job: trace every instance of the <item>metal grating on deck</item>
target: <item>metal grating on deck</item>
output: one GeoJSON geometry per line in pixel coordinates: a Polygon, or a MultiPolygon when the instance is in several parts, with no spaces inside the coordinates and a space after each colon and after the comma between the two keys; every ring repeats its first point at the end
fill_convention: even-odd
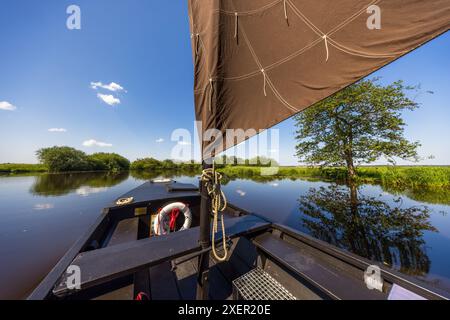
{"type": "Polygon", "coordinates": [[[266,272],[259,268],[257,268],[233,281],[234,298],[237,300],[297,300],[294,296],[277,281],[266,272]]]}

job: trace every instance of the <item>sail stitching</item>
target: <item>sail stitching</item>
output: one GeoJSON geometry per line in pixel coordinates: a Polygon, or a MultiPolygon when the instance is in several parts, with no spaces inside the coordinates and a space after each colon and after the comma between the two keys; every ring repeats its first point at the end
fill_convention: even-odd
{"type": "MultiPolygon", "coordinates": [[[[282,97],[271,81],[269,76],[266,74],[265,70],[262,65],[248,38],[244,28],[241,23],[241,25],[239,25],[239,29],[240,29],[243,37],[250,51],[253,58],[258,66],[260,67],[264,77],[264,94],[267,95],[266,88],[266,82],[270,84],[269,85],[273,92],[276,98],[287,108],[294,112],[299,112],[299,109],[293,106],[282,97]]],[[[232,0],[231,2],[233,4],[234,4],[232,0]]]]}
{"type": "MultiPolygon", "coordinates": [[[[295,52],[288,56],[265,67],[266,70],[270,70],[295,58],[309,49],[313,47],[324,39],[327,56],[326,62],[329,58],[329,53],[328,42],[335,48],[348,54],[369,58],[378,58],[393,57],[407,52],[399,52],[391,54],[380,54],[361,52],[349,48],[330,38],[330,34],[333,34],[341,29],[350,23],[365,11],[364,10],[360,10],[351,16],[334,28],[328,34],[325,34],[317,27],[305,16],[300,11],[290,0],[285,0],[288,5],[290,5],[296,15],[310,27],[320,38],[315,40],[309,45],[295,52]]],[[[243,75],[231,77],[217,77],[215,78],[229,81],[236,81],[245,80],[259,74],[260,70],[256,70],[243,75]]],[[[381,2],[381,0],[376,0],[371,3],[373,4],[381,2]]],[[[242,14],[235,11],[232,13],[240,15],[242,14]]],[[[278,1],[272,4],[279,4],[282,1],[278,1]]],[[[266,7],[265,10],[270,7],[266,7]]]]}
{"type": "MultiPolygon", "coordinates": [[[[243,16],[247,16],[255,14],[269,9],[284,1],[285,0],[277,0],[262,7],[252,10],[238,12],[239,15],[243,16]]],[[[214,10],[213,13],[220,13],[228,15],[233,15],[237,12],[236,11],[232,11],[221,9],[216,9],[218,10],[214,10]]]]}

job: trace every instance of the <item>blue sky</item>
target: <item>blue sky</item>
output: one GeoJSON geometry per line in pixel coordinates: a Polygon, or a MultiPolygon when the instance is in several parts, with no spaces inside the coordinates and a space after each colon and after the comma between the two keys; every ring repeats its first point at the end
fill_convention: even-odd
{"type": "MultiPolygon", "coordinates": [[[[170,157],[170,152],[175,143],[171,141],[172,130],[179,128],[193,129],[194,114],[193,101],[193,76],[190,37],[186,1],[106,0],[46,1],[2,0],[0,4],[0,145],[0,162],[36,162],[34,153],[38,148],[56,145],[68,145],[87,152],[117,152],[133,160],[140,157],[151,156],[162,159],[170,157]],[[72,3],[81,7],[82,30],[68,30],[66,26],[66,9],[72,3]],[[106,85],[119,84],[124,90],[111,91],[106,88],[91,88],[92,82],[106,85]],[[121,103],[110,106],[106,102],[119,98],[121,103]],[[102,101],[97,94],[110,95],[102,101]]],[[[419,151],[423,158],[433,154],[434,160],[423,160],[422,164],[450,164],[450,60],[450,35],[448,33],[376,73],[385,84],[402,78],[408,84],[422,84],[423,91],[434,90],[434,95],[422,94],[417,99],[422,105],[421,109],[403,114],[407,123],[406,136],[412,140],[420,140],[424,146],[419,151]]],[[[295,164],[294,121],[288,120],[276,127],[280,132],[280,160],[282,164],[295,164]]]]}

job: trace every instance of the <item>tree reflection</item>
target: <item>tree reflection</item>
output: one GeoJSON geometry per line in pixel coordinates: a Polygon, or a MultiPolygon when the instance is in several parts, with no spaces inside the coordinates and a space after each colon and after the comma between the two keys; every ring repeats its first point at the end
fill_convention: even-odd
{"type": "Polygon", "coordinates": [[[300,209],[304,215],[301,222],[311,235],[369,259],[384,263],[397,269],[404,273],[412,275],[424,275],[428,273],[430,268],[430,260],[426,253],[425,243],[423,236],[425,231],[437,232],[436,228],[432,226],[429,220],[431,211],[425,206],[402,208],[402,198],[393,199],[392,204],[385,203],[378,198],[359,195],[356,186],[344,186],[333,185],[317,189],[313,188],[304,196],[299,199],[300,209]]]}
{"type": "Polygon", "coordinates": [[[78,173],[56,174],[48,174],[37,176],[35,181],[31,188],[30,192],[33,194],[43,196],[62,196],[73,192],[82,187],[99,188],[112,187],[126,180],[129,176],[129,172],[110,173],[108,172],[90,172],[86,173],[78,173]]]}

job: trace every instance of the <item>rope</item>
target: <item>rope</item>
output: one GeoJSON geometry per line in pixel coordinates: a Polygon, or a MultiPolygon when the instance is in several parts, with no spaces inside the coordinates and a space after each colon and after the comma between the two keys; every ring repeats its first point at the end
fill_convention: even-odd
{"type": "Polygon", "coordinates": [[[235,12],[235,27],[234,38],[237,39],[238,33],[238,14],[239,13],[235,12]]]}
{"type": "Polygon", "coordinates": [[[261,70],[261,71],[263,75],[264,81],[263,90],[265,98],[266,96],[267,98],[266,85],[267,80],[266,78],[266,74],[264,69],[261,70]]]}
{"type": "Polygon", "coordinates": [[[196,46],[195,52],[196,56],[198,55],[199,51],[199,42],[200,44],[199,38],[200,36],[198,32],[195,36],[195,42],[196,40],[195,48],[196,46]]]}
{"type": "Polygon", "coordinates": [[[175,208],[171,211],[170,215],[170,219],[169,226],[171,232],[174,231],[175,231],[176,225],[176,221],[179,216],[180,212],[181,211],[177,208],[175,208]]]}
{"type": "Polygon", "coordinates": [[[209,79],[210,89],[210,96],[208,101],[209,103],[208,102],[208,106],[210,113],[212,110],[212,103],[214,92],[214,88],[213,79],[211,78],[209,79]]]}
{"type": "Polygon", "coordinates": [[[220,262],[226,261],[228,255],[228,251],[226,243],[226,234],[223,213],[227,206],[227,201],[225,196],[223,192],[220,187],[220,182],[223,176],[218,172],[214,168],[203,170],[202,174],[201,179],[205,183],[208,194],[211,198],[212,202],[213,221],[212,240],[212,252],[214,257],[220,262]],[[223,244],[224,254],[221,258],[216,251],[215,240],[215,236],[218,230],[218,217],[220,213],[221,215],[222,238],[223,244]]]}
{"type": "Polygon", "coordinates": [[[327,35],[324,35],[322,38],[324,39],[326,51],[326,62],[328,62],[329,58],[329,54],[328,39],[327,35]]]}
{"type": "MultiPolygon", "coordinates": [[[[292,60],[315,46],[322,41],[325,34],[316,26],[289,0],[279,0],[257,10],[253,10],[244,12],[220,10],[213,11],[229,15],[237,15],[242,16],[251,15],[261,11],[266,10],[282,2],[286,4],[286,17],[287,13],[287,6],[289,5],[297,16],[308,25],[310,29],[320,36],[320,37],[301,49],[294,52],[288,56],[265,67],[266,70],[271,70],[287,62],[292,60]]],[[[331,31],[327,33],[327,41],[326,45],[328,46],[328,42],[337,49],[348,54],[369,58],[382,58],[395,56],[399,53],[389,54],[376,54],[356,51],[345,47],[330,38],[330,36],[341,29],[361,15],[365,10],[361,9],[335,27],[331,31]]],[[[217,79],[221,79],[227,81],[239,81],[248,79],[259,74],[261,70],[256,70],[243,75],[227,77],[216,77],[217,79]]],[[[206,90],[207,86],[193,91],[196,94],[201,94],[206,90]]],[[[382,0],[375,0],[370,3],[373,4],[378,4],[382,0]]],[[[204,50],[206,51],[206,49],[200,37],[200,42],[204,50]]],[[[239,24],[237,29],[240,29],[239,24]]],[[[236,25],[235,27],[235,34],[236,32],[236,25]]]]}
{"type": "MultiPolygon", "coordinates": [[[[275,6],[285,0],[277,0],[273,2],[256,9],[246,11],[242,11],[238,12],[238,14],[244,16],[248,16],[256,14],[269,9],[275,6]]],[[[228,15],[232,15],[236,13],[236,11],[231,11],[222,9],[218,9],[212,12],[217,12],[222,13],[228,15]]]]}
{"type": "MultiPolygon", "coordinates": [[[[291,0],[278,0],[258,9],[241,12],[235,11],[220,10],[215,10],[215,12],[231,15],[235,15],[235,38],[237,38],[239,30],[241,31],[253,57],[260,70],[256,70],[243,75],[227,77],[216,77],[216,79],[231,81],[241,81],[258,75],[260,71],[263,67],[250,42],[246,35],[245,30],[239,25],[238,16],[249,16],[271,8],[283,2],[284,8],[285,19],[288,19],[287,10],[288,4],[294,13],[315,33],[320,37],[303,48],[278,61],[266,66],[264,70],[271,70],[287,62],[292,60],[318,44],[323,40],[325,41],[326,57],[328,63],[330,53],[329,50],[329,44],[335,48],[347,54],[369,58],[381,58],[394,57],[405,52],[386,54],[382,54],[363,52],[349,48],[330,38],[331,35],[339,31],[357,18],[365,12],[365,7],[359,10],[336,26],[326,34],[323,32],[301,12],[291,0]]],[[[293,111],[298,112],[299,110],[288,102],[278,91],[268,76],[263,71],[264,79],[264,94],[267,95],[266,88],[267,82],[278,99],[284,106],[293,111]]],[[[205,94],[204,90],[208,87],[206,86],[193,92],[196,94],[205,94]]],[[[383,0],[372,0],[370,4],[378,4],[383,0]]],[[[199,41],[205,51],[207,50],[200,37],[199,41]]],[[[233,0],[231,2],[234,8],[233,0]]]]}
{"type": "Polygon", "coordinates": [[[116,205],[119,206],[123,206],[131,203],[135,200],[134,199],[133,197],[128,197],[130,198],[121,198],[116,201],[116,205]]]}

